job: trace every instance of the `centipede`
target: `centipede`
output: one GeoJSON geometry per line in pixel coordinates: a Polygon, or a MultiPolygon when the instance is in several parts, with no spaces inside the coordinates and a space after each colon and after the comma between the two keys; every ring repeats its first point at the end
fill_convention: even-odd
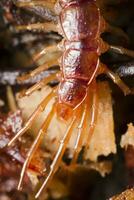
{"type": "Polygon", "coordinates": [[[53,65],[59,65],[61,70],[42,80],[20,94],[21,97],[26,96],[43,87],[51,81],[58,80],[59,84],[53,88],[51,92],[44,98],[32,114],[21,130],[10,140],[7,146],[13,145],[30,127],[33,123],[34,119],[38,117],[40,113],[44,111],[50,100],[55,99],[51,109],[43,123],[35,139],[28,152],[24,163],[22,169],[18,186],[18,189],[21,189],[25,174],[35,152],[39,146],[45,133],[47,133],[47,130],[55,114],[63,121],[69,121],[70,123],[68,126],[63,138],[60,142],[59,148],[50,166],[50,168],[45,177],[45,179],[35,196],[36,199],[41,195],[42,191],[46,189],[57,171],[59,167],[71,136],[74,129],[77,125],[79,132],[74,150],[73,159],[72,157],[71,165],[77,162],[78,156],[82,148],[84,136],[87,135],[86,143],[84,147],[85,152],[90,144],[91,138],[94,132],[98,110],[98,90],[96,78],[101,74],[106,74],[123,91],[124,95],[127,95],[132,93],[131,89],[121,80],[119,76],[112,71],[104,64],[100,60],[100,56],[104,53],[110,50],[116,53],[126,55],[134,58],[134,51],[118,46],[110,45],[102,39],[101,34],[108,31],[121,35],[126,38],[125,33],[119,28],[110,26],[105,20],[101,14],[99,4],[100,0],[58,0],[55,4],[55,6],[50,2],[46,0],[38,1],[33,0],[26,2],[21,2],[15,4],[19,7],[27,7],[42,6],[54,11],[58,19],[58,23],[52,22],[36,23],[38,24],[21,25],[16,28],[20,31],[25,29],[31,31],[34,29],[40,30],[55,31],[59,33],[63,38],[61,42],[57,45],[53,45],[45,48],[34,57],[34,60],[38,60],[46,52],[50,52],[57,51],[61,53],[61,56],[54,57],[53,59],[35,69],[29,73],[19,77],[18,80],[22,82],[48,69],[53,65]],[[85,131],[85,127],[89,113],[91,109],[91,118],[89,130],[85,131]],[[92,97],[92,106],[89,106],[89,102],[92,97]]]}

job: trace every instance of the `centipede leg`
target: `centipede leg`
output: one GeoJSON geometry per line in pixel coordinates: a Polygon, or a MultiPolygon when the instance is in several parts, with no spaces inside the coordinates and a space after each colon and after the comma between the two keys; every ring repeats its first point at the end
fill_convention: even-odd
{"type": "Polygon", "coordinates": [[[55,109],[55,102],[52,107],[50,112],[48,114],[45,121],[44,122],[38,134],[27,154],[26,159],[23,165],[20,178],[18,186],[18,190],[20,190],[26,170],[32,158],[34,153],[37,149],[42,139],[42,138],[46,132],[49,125],[55,113],[54,111],[55,109]]]}
{"type": "Polygon", "coordinates": [[[93,96],[92,104],[91,115],[90,125],[87,138],[86,140],[85,149],[85,153],[88,148],[90,144],[91,139],[96,125],[98,113],[98,90],[96,82],[94,81],[93,96]]]}
{"type": "Polygon", "coordinates": [[[82,146],[83,139],[85,135],[85,130],[87,117],[89,113],[89,102],[87,100],[88,99],[87,97],[85,104],[84,105],[84,110],[82,110],[83,112],[82,117],[80,123],[78,127],[78,134],[75,145],[74,150],[73,157],[71,163],[71,165],[74,165],[77,161],[78,156],[81,150],[82,146]]]}
{"type": "Polygon", "coordinates": [[[127,49],[120,46],[116,46],[110,45],[110,50],[111,50],[115,52],[120,54],[129,56],[130,57],[134,58],[134,51],[132,50],[127,49]]]}
{"type": "Polygon", "coordinates": [[[52,3],[49,2],[51,1],[48,1],[44,0],[46,1],[40,0],[41,1],[36,1],[30,0],[32,1],[24,2],[19,2],[15,3],[17,7],[31,7],[38,6],[42,6],[49,9],[50,10],[54,12],[54,4],[52,3]]]}
{"type": "Polygon", "coordinates": [[[111,78],[113,81],[113,82],[117,84],[123,92],[125,96],[126,95],[133,93],[132,92],[130,88],[125,84],[117,74],[108,69],[107,68],[106,73],[110,79],[111,78]]]}
{"type": "Polygon", "coordinates": [[[41,58],[41,57],[47,53],[51,53],[59,51],[58,47],[56,46],[58,45],[52,45],[47,47],[46,47],[38,53],[34,55],[36,56],[33,56],[33,61],[35,62],[41,58]]]}
{"type": "Polygon", "coordinates": [[[55,23],[51,22],[47,22],[45,23],[38,23],[26,25],[19,25],[15,27],[17,31],[23,31],[27,30],[30,31],[34,30],[38,30],[46,32],[54,31],[52,32],[58,32],[57,25],[55,23]]]}
{"type": "Polygon", "coordinates": [[[57,79],[58,72],[57,74],[57,72],[53,74],[52,74],[49,76],[43,79],[39,82],[35,84],[31,87],[25,91],[26,90],[21,91],[19,94],[19,98],[21,98],[25,96],[29,96],[30,95],[35,91],[42,88],[43,87],[48,83],[52,81],[57,79]]]}
{"type": "Polygon", "coordinates": [[[18,138],[22,136],[30,127],[35,119],[40,113],[44,111],[45,108],[49,102],[55,95],[55,89],[53,89],[38,106],[34,112],[32,114],[24,125],[22,129],[13,137],[7,145],[7,146],[11,146],[14,142],[16,142],[18,138]]]}
{"type": "Polygon", "coordinates": [[[124,95],[127,95],[132,93],[131,89],[124,83],[118,75],[119,74],[117,74],[112,71],[108,69],[106,65],[101,63],[100,68],[100,72],[103,73],[107,74],[108,77],[113,80],[113,82],[117,84],[122,91],[123,91],[124,95]]]}
{"type": "Polygon", "coordinates": [[[38,74],[39,74],[43,71],[44,71],[48,69],[52,66],[54,65],[58,65],[58,63],[57,59],[52,59],[54,60],[49,61],[42,65],[41,65],[29,73],[27,74],[23,74],[25,75],[20,76],[17,78],[18,82],[22,82],[28,79],[33,77],[38,74]]]}
{"type": "Polygon", "coordinates": [[[66,147],[69,141],[73,130],[77,120],[77,117],[75,116],[72,121],[65,134],[63,138],[60,142],[60,144],[57,154],[56,154],[54,159],[50,167],[50,170],[46,178],[41,187],[37,193],[35,197],[36,198],[38,198],[45,187],[46,189],[48,185],[53,177],[53,176],[57,170],[58,167],[61,161],[63,155],[66,149],[66,147]]]}

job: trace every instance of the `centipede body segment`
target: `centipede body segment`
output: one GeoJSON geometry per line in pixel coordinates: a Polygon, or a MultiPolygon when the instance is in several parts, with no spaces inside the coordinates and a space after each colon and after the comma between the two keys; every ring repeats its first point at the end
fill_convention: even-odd
{"type": "MultiPolygon", "coordinates": [[[[90,144],[91,137],[93,133],[97,116],[98,101],[97,94],[97,87],[96,78],[98,74],[105,73],[122,89],[125,95],[131,93],[131,91],[122,81],[119,77],[108,69],[105,65],[100,62],[100,55],[111,48],[117,52],[124,53],[130,56],[134,57],[134,53],[123,48],[115,47],[109,45],[101,39],[101,34],[108,28],[107,24],[101,15],[97,0],[59,0],[55,6],[57,14],[59,18],[58,27],[54,28],[56,24],[47,25],[49,30],[57,30],[63,37],[63,39],[59,46],[59,49],[55,46],[50,47],[50,51],[56,50],[62,52],[62,56],[59,58],[59,56],[53,60],[36,69],[28,75],[21,76],[20,81],[22,81],[33,76],[41,71],[49,68],[54,63],[59,59],[60,71],[60,72],[53,75],[42,81],[26,91],[21,95],[28,95],[37,89],[44,87],[44,85],[54,79],[59,79],[60,83],[40,104],[24,126],[9,143],[8,145],[10,145],[18,139],[31,125],[36,117],[41,113],[52,98],[55,98],[55,102],[51,110],[43,124],[36,138],[27,155],[26,161],[23,166],[20,181],[18,187],[20,189],[23,181],[24,175],[34,153],[38,147],[41,141],[43,136],[47,131],[47,129],[56,111],[58,118],[62,118],[62,120],[70,120],[71,122],[63,138],[60,142],[59,149],[55,156],[55,157],[50,166],[50,169],[43,184],[37,193],[35,198],[38,198],[43,189],[47,187],[52,178],[59,166],[72,132],[77,123],[80,127],[73,158],[71,165],[77,162],[78,155],[82,147],[82,141],[85,136],[84,129],[87,117],[90,109],[89,106],[89,98],[91,94],[93,104],[91,114],[92,112],[90,127],[86,134],[88,134],[88,138],[85,150],[87,149],[90,144]]],[[[39,3],[43,6],[48,5],[45,1],[34,2],[19,4],[22,6],[34,6],[39,3]]],[[[38,28],[45,29],[45,22],[43,26],[36,24],[33,26],[28,24],[27,29],[32,30],[32,28],[38,28]]],[[[44,50],[35,57],[35,61],[46,51],[44,50]]],[[[25,27],[19,27],[19,30],[23,29],[25,27]]],[[[52,8],[50,4],[48,6],[52,8]]]]}

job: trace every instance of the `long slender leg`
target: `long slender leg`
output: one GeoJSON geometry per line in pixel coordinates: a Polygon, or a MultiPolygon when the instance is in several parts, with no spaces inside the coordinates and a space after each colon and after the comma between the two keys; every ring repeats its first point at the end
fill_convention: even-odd
{"type": "Polygon", "coordinates": [[[56,79],[57,79],[58,72],[57,74],[57,72],[53,74],[52,74],[49,76],[43,79],[38,83],[35,84],[31,87],[25,91],[25,90],[19,93],[19,97],[21,98],[22,97],[31,95],[33,92],[37,90],[42,88],[43,87],[48,83],[56,79]]]}
{"type": "Polygon", "coordinates": [[[93,134],[93,132],[95,128],[96,123],[98,114],[98,90],[96,82],[95,81],[93,92],[93,99],[92,103],[91,118],[90,125],[88,133],[88,136],[86,140],[85,149],[85,153],[86,151],[87,150],[89,145],[90,145],[91,138],[93,134]]]}
{"type": "Polygon", "coordinates": [[[66,149],[66,147],[69,141],[73,130],[77,120],[77,117],[75,116],[72,121],[65,134],[63,138],[60,142],[60,144],[57,154],[56,154],[54,159],[50,167],[50,170],[46,178],[41,187],[37,193],[35,197],[36,198],[38,198],[45,187],[46,189],[48,185],[56,171],[61,161],[63,155],[66,149]]]}
{"type": "Polygon", "coordinates": [[[109,70],[105,64],[101,63],[100,68],[100,72],[107,74],[109,78],[111,78],[113,81],[115,83],[119,86],[122,91],[123,91],[124,95],[127,95],[132,93],[131,89],[122,81],[118,75],[119,74],[114,73],[113,71],[109,70]]]}
{"type": "Polygon", "coordinates": [[[17,31],[30,30],[28,31],[36,30],[40,30],[46,32],[51,32],[49,31],[58,32],[57,25],[55,23],[51,22],[47,22],[45,23],[38,23],[26,25],[21,25],[15,26],[15,27],[17,31]]]}
{"type": "Polygon", "coordinates": [[[43,1],[44,0],[37,1],[32,1],[32,0],[28,2],[18,2],[17,1],[16,6],[21,7],[29,7],[38,6],[42,6],[49,9],[50,10],[54,11],[54,4],[49,2],[50,1],[45,1],[47,0],[43,1]]]}
{"type": "Polygon", "coordinates": [[[28,152],[27,155],[26,159],[23,165],[20,178],[18,186],[18,190],[22,189],[21,188],[21,184],[22,184],[25,173],[26,170],[33,156],[33,155],[37,149],[42,139],[42,138],[46,132],[49,125],[55,113],[54,110],[55,112],[55,104],[56,106],[55,102],[52,107],[50,112],[48,114],[45,121],[44,122],[38,134],[37,135],[36,140],[35,138],[34,142],[28,152]]]}
{"type": "Polygon", "coordinates": [[[38,53],[35,54],[35,56],[33,56],[33,61],[35,62],[39,59],[44,55],[47,53],[51,53],[57,51],[55,52],[59,51],[58,47],[55,43],[55,45],[53,45],[46,47],[38,53]]]}
{"type": "Polygon", "coordinates": [[[117,84],[123,92],[125,96],[126,95],[133,93],[132,92],[130,88],[123,82],[117,74],[108,69],[107,69],[106,73],[108,76],[109,77],[113,80],[113,82],[117,84]]]}
{"type": "Polygon", "coordinates": [[[11,146],[14,142],[16,142],[18,138],[24,134],[32,124],[35,118],[42,112],[43,112],[46,106],[49,102],[55,95],[55,89],[53,89],[45,98],[38,106],[36,109],[29,118],[27,122],[25,123],[23,127],[10,141],[7,145],[7,146],[11,146]]]}
{"type": "Polygon", "coordinates": [[[49,61],[42,65],[38,67],[34,70],[29,73],[30,74],[25,74],[21,76],[20,76],[16,79],[20,82],[22,82],[30,78],[31,78],[45,70],[49,69],[50,67],[54,65],[58,65],[58,61],[54,59],[50,61],[49,61]]]}
{"type": "Polygon", "coordinates": [[[78,156],[80,151],[82,147],[83,137],[84,139],[85,134],[85,130],[87,119],[87,117],[89,113],[89,105],[90,105],[88,101],[87,102],[88,96],[84,105],[84,110],[82,110],[83,112],[82,116],[81,121],[78,127],[78,134],[75,145],[74,150],[73,159],[72,157],[71,165],[74,165],[77,161],[78,156]]]}
{"type": "Polygon", "coordinates": [[[134,58],[134,51],[132,50],[127,49],[120,46],[118,46],[110,45],[109,47],[111,48],[109,49],[115,52],[120,54],[129,56],[130,57],[134,58]]]}

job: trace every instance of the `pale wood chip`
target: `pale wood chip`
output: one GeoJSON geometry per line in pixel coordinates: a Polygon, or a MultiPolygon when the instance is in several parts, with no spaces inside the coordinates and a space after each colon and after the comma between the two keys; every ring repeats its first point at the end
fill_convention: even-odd
{"type": "Polygon", "coordinates": [[[130,123],[129,125],[128,123],[128,128],[125,134],[123,135],[122,135],[120,144],[122,148],[126,148],[130,145],[134,147],[134,127],[132,123],[130,123]]]}
{"type": "Polygon", "coordinates": [[[121,195],[117,195],[109,199],[110,200],[134,200],[134,188],[130,189],[128,189],[120,194],[121,195]]]}

